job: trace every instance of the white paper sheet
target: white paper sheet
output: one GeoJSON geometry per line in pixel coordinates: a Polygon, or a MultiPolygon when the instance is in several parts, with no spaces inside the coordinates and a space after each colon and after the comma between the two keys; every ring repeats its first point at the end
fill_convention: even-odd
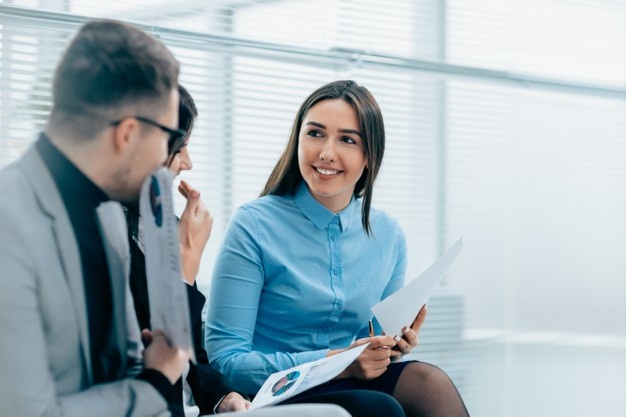
{"type": "Polygon", "coordinates": [[[177,221],[174,215],[172,197],[172,189],[173,175],[165,168],[160,168],[149,176],[142,186],[140,201],[140,211],[143,223],[143,233],[145,249],[146,270],[152,330],[163,330],[172,345],[187,351],[195,363],[195,356],[193,347],[187,295],[182,278],[180,259],[180,247],[177,221]]]}
{"type": "Polygon", "coordinates": [[[427,303],[428,300],[442,280],[451,265],[460,253],[463,246],[462,237],[454,244],[434,263],[420,275],[401,289],[374,306],[371,309],[386,335],[402,335],[401,329],[412,324],[423,305],[427,303]]]}
{"type": "Polygon", "coordinates": [[[250,409],[258,408],[284,401],[300,393],[330,380],[339,374],[357,358],[370,343],[350,349],[342,353],[297,366],[284,371],[280,371],[269,376],[254,398],[250,409]]]}

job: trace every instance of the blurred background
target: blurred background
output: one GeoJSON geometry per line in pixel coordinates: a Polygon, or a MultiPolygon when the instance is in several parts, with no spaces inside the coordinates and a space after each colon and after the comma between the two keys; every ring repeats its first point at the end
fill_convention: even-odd
{"type": "Polygon", "coordinates": [[[200,114],[189,145],[195,169],[182,177],[200,189],[216,220],[204,258],[198,285],[208,293],[213,262],[226,224],[237,206],[258,196],[287,139],[294,115],[303,99],[318,86],[336,79],[353,79],[369,88],[381,105],[387,130],[387,150],[374,195],[374,205],[391,213],[403,225],[409,244],[408,280],[415,278],[460,236],[464,238],[464,250],[429,305],[429,314],[415,358],[436,363],[453,377],[473,416],[497,417],[588,416],[626,416],[626,207],[626,0],[215,0],[211,1],[161,0],[5,0],[0,3],[0,167],[16,159],[34,141],[50,110],[50,82],[56,62],[74,31],[89,18],[115,18],[135,23],[166,43],[182,63],[181,83],[194,95],[200,114]]]}

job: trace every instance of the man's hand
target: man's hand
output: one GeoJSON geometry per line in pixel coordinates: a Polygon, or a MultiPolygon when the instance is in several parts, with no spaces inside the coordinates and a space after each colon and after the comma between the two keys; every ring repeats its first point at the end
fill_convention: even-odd
{"type": "Polygon", "coordinates": [[[189,355],[182,350],[171,346],[170,345],[165,334],[161,331],[150,332],[148,329],[143,329],[141,335],[146,348],[143,352],[144,364],[145,369],[154,369],[160,372],[167,377],[171,384],[174,384],[181,376],[185,366],[189,359],[189,355]]]}
{"type": "Polygon", "coordinates": [[[200,198],[200,194],[198,190],[194,189],[185,181],[181,181],[177,190],[186,198],[187,202],[179,223],[179,231],[182,271],[183,279],[192,286],[195,282],[199,269],[201,257],[212,230],[213,219],[209,211],[200,198]]]}

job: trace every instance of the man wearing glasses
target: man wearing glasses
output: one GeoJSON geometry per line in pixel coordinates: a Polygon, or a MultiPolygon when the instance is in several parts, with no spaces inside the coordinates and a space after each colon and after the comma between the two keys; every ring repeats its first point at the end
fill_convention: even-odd
{"type": "MultiPolygon", "coordinates": [[[[170,414],[168,407],[177,393],[173,384],[180,376],[188,358],[185,353],[169,345],[166,335],[159,331],[144,334],[148,347],[140,355],[141,347],[131,299],[128,295],[128,253],[110,247],[110,229],[104,230],[95,209],[110,201],[136,203],[143,182],[151,172],[163,164],[167,157],[168,142],[175,144],[185,133],[178,130],[178,63],[167,49],[152,37],[129,25],[113,21],[94,21],[83,26],[68,47],[56,70],[53,82],[53,107],[44,131],[23,157],[0,172],[0,381],[0,416],[149,416],[170,414]]],[[[305,410],[296,409],[294,414],[346,416],[339,408],[305,406],[305,410]]]]}

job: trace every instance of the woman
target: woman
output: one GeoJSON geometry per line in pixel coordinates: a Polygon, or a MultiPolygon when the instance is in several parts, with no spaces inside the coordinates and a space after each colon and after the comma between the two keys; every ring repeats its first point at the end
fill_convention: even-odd
{"type": "MultiPolygon", "coordinates": [[[[197,365],[190,365],[176,385],[177,397],[169,406],[174,416],[194,416],[216,412],[246,410],[249,406],[248,400],[224,384],[219,373],[208,366],[207,354],[203,347],[201,334],[202,326],[201,313],[206,299],[195,283],[202,253],[210,235],[213,219],[201,200],[199,192],[182,180],[177,190],[187,199],[187,204],[179,222],[182,276],[185,281],[187,290],[197,365]]],[[[150,314],[146,275],[143,239],[138,207],[126,207],[131,259],[130,285],[135,307],[135,312],[141,329],[151,329],[150,314]]],[[[198,114],[193,99],[187,90],[179,84],[179,129],[184,133],[168,142],[168,157],[165,164],[177,177],[182,171],[191,169],[193,165],[187,147],[195,118],[198,114]]]]}
{"type": "Polygon", "coordinates": [[[402,338],[383,336],[368,337],[368,322],[371,317],[370,307],[402,287],[406,265],[406,244],[403,232],[395,220],[382,211],[371,208],[373,186],[383,158],[385,139],[383,119],[378,105],[368,90],[352,81],[337,81],[319,88],[304,101],[295,119],[288,143],[259,198],[241,207],[231,220],[215,267],[208,313],[206,346],[210,353],[210,362],[241,392],[254,392],[270,373],[341,352],[350,347],[370,342],[370,346],[335,380],[313,389],[309,393],[370,389],[393,395],[400,402],[407,416],[466,416],[467,410],[453,383],[442,370],[421,361],[395,362],[417,345],[418,333],[427,313],[424,308],[406,328],[402,338]]]}
{"type": "MultiPolygon", "coordinates": [[[[202,320],[201,315],[205,300],[195,284],[202,253],[210,235],[213,220],[200,199],[200,194],[182,180],[177,190],[188,200],[179,222],[182,274],[186,284],[197,364],[189,366],[177,384],[180,393],[177,404],[169,404],[173,415],[186,417],[233,411],[243,411],[249,409],[250,401],[223,382],[220,374],[208,365],[207,354],[203,347],[202,338],[202,320]]],[[[342,406],[354,417],[377,417],[383,413],[388,417],[404,417],[402,409],[395,399],[381,393],[368,391],[357,393],[325,393],[308,395],[289,403],[294,404],[315,403],[319,404],[330,403],[342,406]]],[[[129,241],[131,249],[131,289],[135,304],[136,313],[141,329],[150,328],[150,315],[145,270],[145,262],[141,232],[141,223],[137,211],[128,209],[127,216],[129,227],[129,241]]],[[[198,114],[193,99],[187,90],[179,86],[180,99],[179,114],[179,128],[186,133],[168,144],[168,158],[165,164],[177,177],[182,171],[192,169],[193,165],[187,146],[195,118],[198,114]]],[[[273,407],[273,416],[291,415],[293,411],[308,409],[297,408],[273,407]]],[[[319,415],[324,415],[329,410],[335,412],[332,408],[322,408],[319,415]]],[[[266,411],[255,411],[252,415],[259,413],[265,415],[266,411]]]]}

